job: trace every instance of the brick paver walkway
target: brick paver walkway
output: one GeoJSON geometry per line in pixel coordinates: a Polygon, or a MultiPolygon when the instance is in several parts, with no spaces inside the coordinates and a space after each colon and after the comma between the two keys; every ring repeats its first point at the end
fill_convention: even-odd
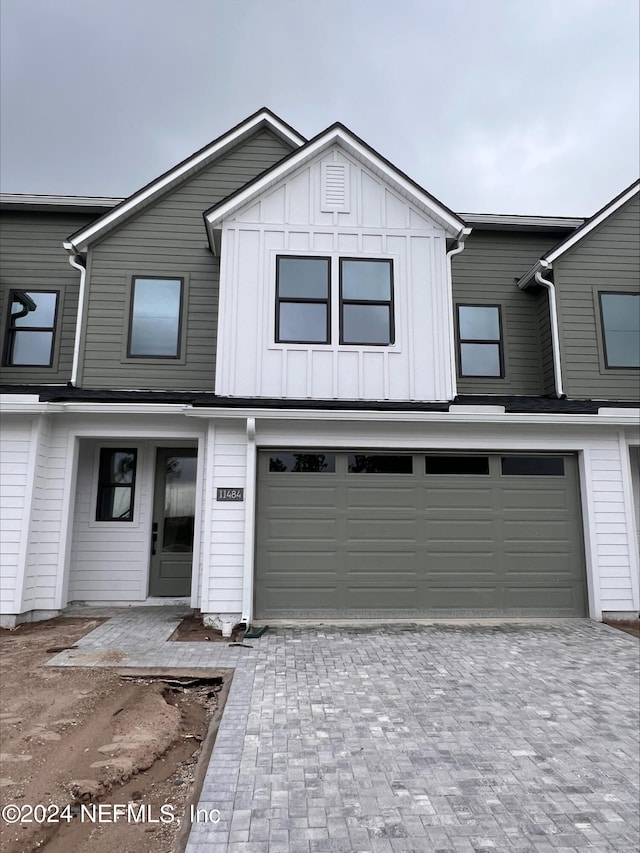
{"type": "Polygon", "coordinates": [[[194,823],[186,853],[337,853],[413,851],[417,853],[511,853],[630,853],[638,848],[639,706],[638,644],[635,638],[586,620],[509,624],[428,625],[363,629],[299,628],[270,630],[249,649],[230,648],[227,644],[166,643],[178,619],[177,609],[127,609],[52,661],[53,665],[111,665],[100,656],[115,649],[124,655],[118,666],[210,666],[235,668],[234,679],[201,795],[200,808],[220,810],[219,823],[194,823]]]}

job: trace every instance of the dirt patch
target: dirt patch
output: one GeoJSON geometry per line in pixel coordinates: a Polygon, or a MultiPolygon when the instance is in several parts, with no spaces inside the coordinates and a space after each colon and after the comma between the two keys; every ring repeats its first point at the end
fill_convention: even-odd
{"type": "Polygon", "coordinates": [[[242,642],[244,637],[244,630],[234,627],[230,638],[223,637],[220,630],[204,626],[201,615],[196,614],[191,614],[183,619],[169,639],[170,641],[181,642],[242,642]]]}
{"type": "Polygon", "coordinates": [[[637,619],[613,620],[603,620],[605,624],[623,631],[632,635],[633,636],[640,638],[640,619],[636,618],[637,619]]]}
{"type": "Polygon", "coordinates": [[[22,809],[22,817],[38,817],[28,809],[40,803],[52,819],[69,807],[61,821],[46,824],[32,822],[0,823],[2,853],[67,853],[72,850],[76,853],[146,853],[175,850],[179,834],[184,841],[183,815],[192,800],[199,756],[212,745],[210,736],[221,713],[230,678],[227,673],[199,670],[147,673],[141,671],[100,668],[43,667],[52,654],[46,650],[73,646],[80,637],[97,627],[100,620],[62,618],[0,631],[0,805],[14,804],[22,809]],[[130,809],[115,822],[114,804],[130,809]],[[101,806],[106,820],[91,822],[101,806]]]}

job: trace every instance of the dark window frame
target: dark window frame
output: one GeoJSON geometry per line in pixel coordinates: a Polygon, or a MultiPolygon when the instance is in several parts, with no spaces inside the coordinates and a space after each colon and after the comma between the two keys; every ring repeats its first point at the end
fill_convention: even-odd
{"type": "Polygon", "coordinates": [[[609,364],[607,348],[607,341],[602,302],[602,296],[614,296],[618,295],[625,296],[635,296],[640,298],[640,294],[636,292],[626,291],[621,291],[597,290],[598,295],[599,317],[603,351],[604,359],[604,366],[606,370],[633,370],[638,371],[640,366],[624,365],[617,366],[609,364]]]}
{"type": "Polygon", "coordinates": [[[145,360],[155,359],[166,360],[180,360],[182,356],[182,350],[184,307],[185,279],[183,276],[155,275],[143,275],[133,274],[131,278],[129,301],[129,311],[126,354],[126,359],[145,360]],[[136,285],[136,280],[176,281],[180,282],[180,295],[177,331],[176,355],[147,354],[131,353],[132,330],[134,317],[134,305],[136,285]]]}
{"type": "Polygon", "coordinates": [[[61,297],[61,289],[13,288],[9,291],[8,298],[7,324],[6,326],[4,347],[2,359],[2,366],[18,369],[27,368],[41,368],[48,369],[52,368],[55,362],[55,353],[61,297]],[[47,293],[56,295],[56,302],[52,327],[16,327],[13,322],[15,315],[11,313],[11,307],[14,301],[21,301],[13,295],[18,294],[28,294],[31,293],[47,293]],[[16,332],[50,332],[52,336],[49,363],[14,364],[12,360],[16,332]]]}
{"type": "Polygon", "coordinates": [[[135,514],[135,489],[137,473],[137,459],[138,453],[137,448],[125,447],[101,447],[99,452],[97,498],[95,517],[95,521],[101,523],[133,523],[135,514]],[[126,518],[118,517],[101,517],[102,496],[104,491],[115,488],[130,488],[130,517],[126,518]],[[131,482],[125,484],[103,479],[103,474],[106,467],[106,454],[127,453],[133,455],[133,466],[131,482]]]}
{"type": "Polygon", "coordinates": [[[458,369],[458,379],[502,379],[506,377],[504,353],[504,330],[502,316],[502,305],[498,303],[475,303],[461,302],[456,304],[456,326],[458,369]],[[462,339],[460,329],[460,308],[496,308],[498,312],[499,339],[490,339],[462,339]],[[491,345],[498,345],[500,374],[464,374],[462,367],[462,344],[491,345]]]}
{"type": "Polygon", "coordinates": [[[398,451],[399,452],[370,451],[358,453],[353,451],[346,451],[346,458],[347,470],[346,472],[348,476],[358,476],[362,474],[387,477],[390,476],[412,476],[415,474],[414,467],[414,453],[398,451]],[[372,471],[364,469],[358,470],[352,470],[351,457],[355,459],[359,457],[362,459],[398,459],[409,462],[409,470],[383,471],[372,471]]]}
{"type": "Polygon", "coordinates": [[[338,451],[334,450],[323,451],[303,450],[298,449],[290,450],[274,449],[266,452],[266,471],[269,475],[292,474],[296,475],[303,474],[309,474],[336,475],[338,467],[338,460],[337,462],[338,451]],[[290,455],[294,457],[301,456],[323,456],[329,459],[330,466],[327,470],[309,471],[304,471],[291,469],[279,470],[275,470],[271,468],[272,459],[279,455],[290,455]]]}
{"type": "MultiPolygon", "coordinates": [[[[482,477],[491,475],[491,467],[490,454],[476,453],[424,453],[424,465],[425,473],[428,478],[433,477],[457,477],[461,476],[474,477],[482,477]],[[441,467],[444,468],[449,460],[468,460],[473,468],[474,463],[477,469],[483,468],[483,470],[463,471],[455,470],[439,471],[429,470],[430,463],[435,460],[441,460],[441,467]],[[486,461],[486,467],[482,464],[486,461]]],[[[451,467],[455,469],[455,461],[451,467]]],[[[438,467],[436,463],[433,467],[438,467]]]]}
{"type": "Polygon", "coordinates": [[[390,347],[395,345],[395,308],[394,265],[393,258],[380,258],[339,256],[338,260],[339,266],[339,326],[340,330],[339,341],[340,346],[390,347]],[[360,300],[343,298],[343,261],[363,263],[386,263],[389,267],[390,296],[389,300],[360,300]],[[389,311],[389,341],[385,343],[345,341],[344,336],[344,305],[375,306],[387,306],[389,311]]]}
{"type": "Polygon", "coordinates": [[[565,456],[555,453],[546,453],[538,451],[533,451],[529,452],[524,452],[505,454],[500,454],[500,477],[567,477],[567,472],[565,461],[565,456]],[[527,470],[529,463],[532,462],[540,462],[542,467],[549,462],[551,466],[555,462],[559,462],[560,471],[552,471],[546,470],[534,472],[527,470]],[[520,470],[509,470],[505,471],[505,467],[509,468],[509,463],[513,463],[516,469],[520,464],[520,470]]]}
{"type": "Polygon", "coordinates": [[[331,344],[331,313],[332,281],[331,256],[278,254],[276,258],[275,297],[275,343],[286,345],[292,344],[294,345],[301,344],[321,346],[331,344]],[[321,260],[327,263],[327,295],[326,299],[298,297],[281,297],[279,293],[280,275],[280,259],[305,260],[321,260]],[[326,325],[324,341],[296,340],[281,340],[280,335],[280,307],[281,303],[296,304],[318,304],[326,306],[326,325]]]}

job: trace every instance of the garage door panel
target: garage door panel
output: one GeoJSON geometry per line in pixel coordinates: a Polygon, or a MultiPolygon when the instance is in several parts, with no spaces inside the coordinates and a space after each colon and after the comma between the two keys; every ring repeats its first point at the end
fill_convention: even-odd
{"type": "Polygon", "coordinates": [[[468,611],[495,611],[498,598],[498,587],[494,585],[482,585],[461,587],[457,585],[444,585],[440,586],[432,585],[429,589],[428,600],[430,612],[445,611],[449,612],[468,611]]]}
{"type": "MultiPolygon", "coordinates": [[[[298,486],[292,486],[287,482],[279,485],[272,485],[269,490],[269,505],[271,509],[294,509],[304,507],[322,507],[333,508],[336,504],[336,487],[319,487],[314,484],[313,488],[306,487],[302,484],[298,486]]],[[[304,475],[290,475],[294,477],[299,477],[304,475]]]]}
{"type": "Polygon", "coordinates": [[[270,540],[291,541],[297,540],[302,541],[313,540],[336,541],[338,533],[338,525],[336,519],[291,518],[285,519],[272,518],[268,524],[268,533],[270,540]]]}
{"type": "Polygon", "coordinates": [[[336,611],[337,587],[330,585],[321,585],[305,584],[304,586],[296,587],[289,585],[273,586],[263,590],[261,594],[260,605],[266,612],[279,612],[288,611],[292,614],[302,612],[307,612],[319,610],[336,611]]]}
{"type": "Polygon", "coordinates": [[[413,520],[404,520],[391,518],[385,519],[381,517],[377,519],[346,519],[346,531],[349,542],[358,541],[367,541],[372,543],[392,541],[399,542],[405,542],[414,550],[417,537],[417,523],[413,520]]]}
{"type": "Polygon", "coordinates": [[[539,512],[545,510],[549,512],[553,510],[568,510],[570,505],[570,496],[567,492],[565,484],[557,489],[542,488],[531,478],[526,478],[525,488],[518,489],[506,488],[503,493],[503,505],[506,511],[514,512],[519,510],[529,512],[539,512]]]}
{"type": "Polygon", "coordinates": [[[474,509],[489,511],[492,504],[492,491],[491,487],[477,488],[470,485],[466,487],[461,483],[456,483],[455,488],[450,485],[450,477],[447,481],[447,485],[439,488],[429,477],[429,481],[424,490],[424,505],[426,509],[434,509],[450,517],[450,511],[459,512],[463,506],[466,511],[474,509]]]}
{"type": "MultiPolygon", "coordinates": [[[[351,510],[378,508],[382,511],[391,509],[396,512],[400,512],[404,509],[410,509],[414,507],[415,497],[415,486],[411,488],[396,488],[388,486],[384,482],[380,483],[378,478],[373,475],[360,475],[367,479],[367,484],[355,485],[349,483],[346,493],[346,506],[351,510]],[[376,479],[378,482],[371,482],[376,479]]],[[[409,480],[414,479],[409,476],[409,480]]]]}
{"type": "Polygon", "coordinates": [[[357,618],[368,613],[404,616],[454,615],[584,615],[586,596],[576,458],[564,455],[565,476],[501,475],[501,454],[488,454],[490,475],[427,475],[423,456],[414,453],[413,474],[348,474],[346,452],[336,452],[336,473],[270,474],[259,465],[256,588],[256,617],[303,616],[357,618]]]}
{"type": "Polygon", "coordinates": [[[368,574],[375,575],[377,580],[393,583],[394,582],[403,583],[409,578],[419,577],[414,554],[402,553],[391,548],[380,553],[362,552],[361,553],[350,551],[347,556],[346,563],[346,574],[350,579],[359,574],[364,576],[368,574]]]}
{"type": "Polygon", "coordinates": [[[454,543],[462,540],[466,542],[495,541],[495,523],[493,519],[464,518],[453,520],[445,518],[441,519],[435,518],[425,520],[425,528],[426,538],[429,543],[440,542],[449,542],[454,543]]]}
{"type": "Polygon", "coordinates": [[[557,584],[550,588],[541,586],[537,585],[505,587],[504,594],[504,606],[509,609],[513,609],[522,611],[529,610],[538,610],[545,614],[561,616],[566,615],[575,615],[575,611],[581,606],[576,594],[575,585],[568,585],[557,584]]]}

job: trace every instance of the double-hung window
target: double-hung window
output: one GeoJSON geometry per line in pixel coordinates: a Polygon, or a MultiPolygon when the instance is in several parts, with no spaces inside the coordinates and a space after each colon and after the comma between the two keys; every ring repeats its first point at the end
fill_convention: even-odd
{"type": "Polygon", "coordinates": [[[461,377],[495,377],[500,378],[504,376],[504,362],[502,344],[502,328],[500,306],[494,305],[457,305],[457,315],[459,358],[459,372],[461,377]]]}
{"type": "Polygon", "coordinates": [[[394,343],[393,302],[393,272],[391,260],[381,260],[340,258],[340,343],[354,345],[390,345],[394,343]]]}
{"type": "Polygon", "coordinates": [[[628,293],[601,292],[599,296],[605,359],[606,368],[640,368],[640,294],[628,293]]]}
{"type": "Polygon", "coordinates": [[[183,280],[179,278],[162,278],[143,276],[136,276],[132,283],[128,349],[127,356],[137,358],[176,358],[180,357],[183,290],[183,280]]]}
{"type": "Polygon", "coordinates": [[[300,257],[282,256],[277,258],[276,285],[276,342],[289,343],[330,343],[330,259],[325,257],[300,257]]]}
{"type": "Polygon", "coordinates": [[[59,293],[55,291],[23,291],[13,290],[9,296],[10,309],[9,313],[4,362],[6,366],[35,366],[48,367],[52,366],[59,293]]]}

